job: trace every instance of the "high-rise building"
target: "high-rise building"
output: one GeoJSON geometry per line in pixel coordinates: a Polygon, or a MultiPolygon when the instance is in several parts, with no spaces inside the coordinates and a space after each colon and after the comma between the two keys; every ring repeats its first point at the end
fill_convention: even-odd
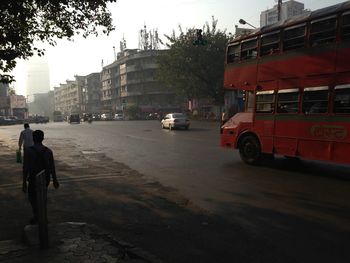
{"type": "Polygon", "coordinates": [[[27,74],[27,79],[26,84],[27,88],[26,93],[30,100],[34,94],[47,93],[48,93],[50,89],[49,70],[49,66],[47,57],[42,57],[34,56],[28,61],[27,74]]]}
{"type": "MultiPolygon", "coordinates": [[[[280,16],[282,21],[294,16],[300,15],[304,13],[309,11],[304,9],[304,4],[293,0],[288,0],[290,1],[283,2],[281,6],[281,12],[280,16]]],[[[261,12],[260,19],[260,26],[262,27],[268,25],[274,24],[274,23],[278,22],[278,5],[275,5],[274,7],[261,12]]]]}

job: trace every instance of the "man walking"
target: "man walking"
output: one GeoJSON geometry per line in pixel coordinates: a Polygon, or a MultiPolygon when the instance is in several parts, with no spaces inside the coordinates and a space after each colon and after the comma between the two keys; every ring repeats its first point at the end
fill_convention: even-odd
{"type": "Polygon", "coordinates": [[[26,149],[32,146],[33,146],[33,138],[32,133],[34,132],[30,128],[28,123],[25,123],[24,126],[24,130],[21,131],[18,143],[19,149],[20,152],[23,144],[23,150],[26,151],[26,149]]]}
{"type": "MultiPolygon", "coordinates": [[[[50,183],[50,179],[52,175],[53,185],[56,190],[59,186],[56,175],[54,159],[52,150],[42,144],[44,137],[44,132],[40,130],[33,131],[33,137],[34,145],[30,147],[26,150],[24,155],[23,176],[23,192],[27,192],[27,181],[28,183],[28,198],[33,210],[33,217],[30,221],[31,224],[36,224],[38,219],[38,213],[36,193],[36,175],[44,170],[45,172],[46,185],[44,187],[47,194],[47,187],[50,183]]],[[[45,207],[46,205],[46,199],[45,201],[45,207]]]]}

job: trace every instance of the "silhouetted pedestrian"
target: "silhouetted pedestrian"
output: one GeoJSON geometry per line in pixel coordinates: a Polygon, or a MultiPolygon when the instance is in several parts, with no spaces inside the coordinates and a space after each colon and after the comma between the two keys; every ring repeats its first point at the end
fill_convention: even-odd
{"type": "MultiPolygon", "coordinates": [[[[36,175],[42,171],[45,170],[46,185],[44,190],[47,194],[47,187],[50,183],[50,179],[52,175],[53,185],[56,190],[59,186],[56,175],[53,153],[50,149],[42,144],[44,137],[44,132],[40,130],[33,131],[33,137],[34,145],[30,147],[25,151],[23,169],[23,192],[28,191],[28,198],[32,207],[33,213],[33,217],[30,221],[31,224],[36,224],[38,219],[37,209],[36,186],[36,175]],[[27,181],[28,183],[28,189],[27,188],[27,181]]],[[[45,204],[46,206],[46,199],[45,204]]]]}
{"type": "Polygon", "coordinates": [[[28,123],[25,123],[24,126],[24,130],[21,131],[19,138],[18,144],[19,148],[19,150],[20,152],[23,144],[23,150],[26,151],[26,149],[32,146],[33,146],[33,136],[32,134],[33,132],[28,123]]]}

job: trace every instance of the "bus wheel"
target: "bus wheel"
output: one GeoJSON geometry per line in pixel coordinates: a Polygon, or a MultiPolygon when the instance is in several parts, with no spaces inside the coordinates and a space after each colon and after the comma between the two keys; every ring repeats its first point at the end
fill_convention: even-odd
{"type": "Polygon", "coordinates": [[[239,147],[240,156],[242,160],[246,163],[251,165],[256,164],[257,164],[261,157],[261,151],[260,144],[257,138],[253,136],[247,136],[242,139],[242,140],[239,147]]]}

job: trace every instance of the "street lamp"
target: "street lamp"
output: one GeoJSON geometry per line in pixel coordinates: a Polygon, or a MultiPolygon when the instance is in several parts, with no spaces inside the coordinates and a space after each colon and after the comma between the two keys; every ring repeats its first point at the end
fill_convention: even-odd
{"type": "Polygon", "coordinates": [[[245,25],[246,24],[254,28],[255,29],[257,28],[243,19],[241,19],[240,18],[239,23],[245,25]]]}

